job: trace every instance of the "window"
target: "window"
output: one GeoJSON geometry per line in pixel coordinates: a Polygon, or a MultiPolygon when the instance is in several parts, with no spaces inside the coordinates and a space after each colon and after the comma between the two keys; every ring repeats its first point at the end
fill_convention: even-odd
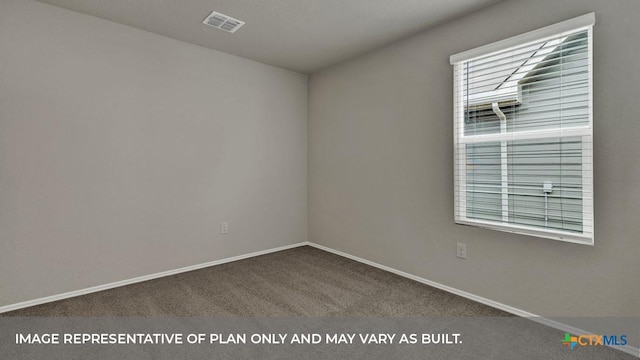
{"type": "Polygon", "coordinates": [[[454,67],[454,137],[455,219],[457,223],[578,243],[593,244],[593,205],[592,48],[592,29],[596,18],[592,13],[492,44],[451,56],[451,62],[454,67]]]}

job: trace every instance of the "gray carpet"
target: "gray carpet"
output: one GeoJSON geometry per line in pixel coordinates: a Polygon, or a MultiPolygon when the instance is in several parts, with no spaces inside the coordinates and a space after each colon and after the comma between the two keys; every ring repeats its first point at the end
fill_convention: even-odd
{"type": "MultiPolygon", "coordinates": [[[[569,349],[562,345],[563,332],[517,317],[496,309],[340,256],[306,246],[86,295],[0,314],[0,322],[9,333],[0,345],[15,354],[11,359],[89,358],[94,359],[136,358],[143,359],[211,359],[263,358],[320,359],[350,358],[355,359],[423,359],[427,356],[434,359],[615,359],[636,359],[630,355],[604,346],[569,349]],[[405,345],[383,346],[323,346],[310,348],[293,345],[286,347],[211,347],[202,349],[200,355],[187,355],[184,351],[200,351],[198,347],[163,347],[161,352],[153,347],[127,347],[118,349],[101,346],[73,348],[69,356],[61,354],[68,348],[15,346],[11,342],[14,337],[8,327],[18,328],[11,320],[39,319],[85,319],[99,327],[115,321],[140,323],[151,328],[162,321],[162,317],[178,317],[219,327],[226,323],[230,328],[241,327],[242,322],[263,321],[262,329],[292,321],[297,323],[292,329],[334,321],[339,324],[337,328],[350,328],[352,332],[363,333],[389,327],[403,333],[415,323],[413,330],[417,332],[433,329],[449,333],[463,332],[464,346],[409,347],[405,345]],[[91,351],[97,355],[78,357],[78,351],[91,351]],[[118,355],[127,348],[127,357],[118,355]]],[[[55,320],[53,329],[67,328],[55,320]]],[[[174,320],[170,328],[185,320],[174,320]]]]}
{"type": "Polygon", "coordinates": [[[270,254],[90,294],[5,313],[1,316],[263,316],[486,316],[510,316],[505,312],[434,288],[358,262],[311,247],[306,246],[270,254]]]}

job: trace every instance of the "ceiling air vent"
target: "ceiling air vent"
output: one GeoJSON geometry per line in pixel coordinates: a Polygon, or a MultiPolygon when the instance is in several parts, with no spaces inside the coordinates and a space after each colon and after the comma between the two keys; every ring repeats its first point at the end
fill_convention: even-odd
{"type": "Polygon", "coordinates": [[[213,27],[232,33],[246,23],[223,14],[213,11],[203,20],[203,24],[213,27]]]}

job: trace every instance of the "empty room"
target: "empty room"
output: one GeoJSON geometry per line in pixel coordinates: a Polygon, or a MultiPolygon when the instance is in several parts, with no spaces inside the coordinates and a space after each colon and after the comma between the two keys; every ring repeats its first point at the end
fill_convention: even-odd
{"type": "Polygon", "coordinates": [[[631,359],[640,357],[640,142],[640,122],[635,108],[640,98],[640,0],[619,0],[0,0],[0,351],[2,359],[296,359],[631,359]]]}

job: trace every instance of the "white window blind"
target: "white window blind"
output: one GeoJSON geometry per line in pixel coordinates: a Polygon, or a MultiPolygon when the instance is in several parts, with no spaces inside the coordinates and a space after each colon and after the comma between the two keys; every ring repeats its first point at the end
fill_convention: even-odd
{"type": "Polygon", "coordinates": [[[535,236],[593,245],[593,195],[592,56],[592,28],[595,18],[593,13],[483,47],[452,56],[451,61],[454,66],[454,134],[455,222],[535,236]]]}

